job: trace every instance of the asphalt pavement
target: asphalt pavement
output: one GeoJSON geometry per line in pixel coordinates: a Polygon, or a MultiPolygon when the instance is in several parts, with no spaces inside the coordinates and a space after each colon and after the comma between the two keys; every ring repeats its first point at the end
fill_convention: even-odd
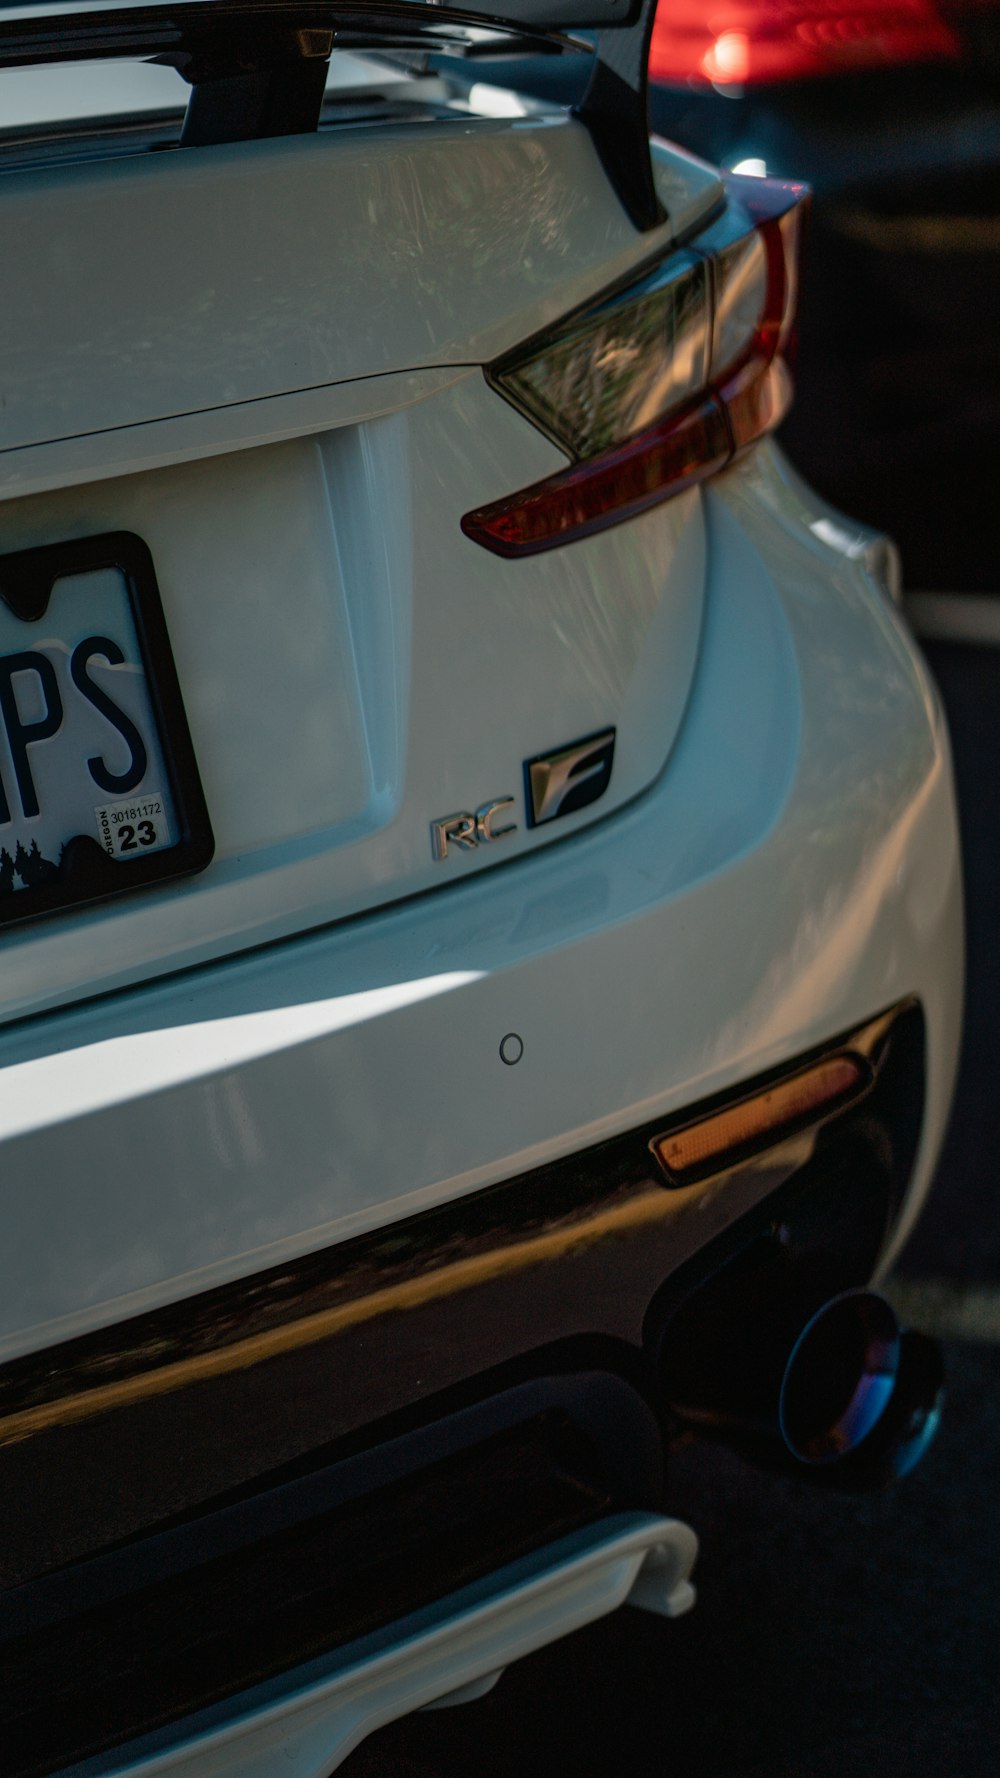
{"type": "Polygon", "coordinates": [[[668,1509],[694,1526],[701,1540],[697,1603],[690,1615],[670,1624],[628,1608],[517,1665],[481,1702],[411,1718],[373,1737],[340,1768],[342,1778],[992,1778],[1000,1769],[1000,1527],[996,1478],[1000,1468],[999,1348],[967,1344],[948,1348],[950,1407],[939,1441],[914,1475],[885,1495],[852,1497],[759,1473],[722,1449],[693,1444],[675,1454],[668,1486],[668,1509]]]}

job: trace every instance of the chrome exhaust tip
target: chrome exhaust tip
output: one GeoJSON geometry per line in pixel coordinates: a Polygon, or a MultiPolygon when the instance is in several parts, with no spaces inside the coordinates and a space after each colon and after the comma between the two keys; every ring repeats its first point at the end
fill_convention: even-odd
{"type": "Polygon", "coordinates": [[[699,1360],[688,1354],[685,1383],[671,1373],[669,1327],[664,1347],[664,1384],[669,1406],[677,1418],[716,1434],[770,1465],[777,1464],[836,1487],[876,1489],[911,1472],[930,1445],[940,1424],[944,1387],[943,1359],[937,1341],[902,1328],[891,1305],[875,1291],[854,1288],[828,1299],[802,1323],[786,1303],[777,1306],[770,1323],[755,1330],[731,1327],[728,1341],[709,1340],[699,1360]]]}
{"type": "Polygon", "coordinates": [[[900,1360],[901,1332],[895,1313],[885,1299],[873,1293],[859,1290],[843,1293],[824,1304],[805,1325],[794,1344],[786,1364],[779,1394],[778,1427],[788,1451],[801,1462],[811,1465],[832,1464],[852,1453],[879,1423],[894,1393],[900,1360]]]}
{"type": "Polygon", "coordinates": [[[868,1290],[853,1290],[832,1298],[813,1315],[797,1338],[787,1361],[779,1396],[778,1427],[786,1449],[798,1462],[810,1467],[837,1467],[836,1480],[859,1486],[878,1486],[910,1473],[935,1437],[942,1416],[944,1376],[941,1349],[935,1340],[902,1328],[886,1299],[868,1290]]]}

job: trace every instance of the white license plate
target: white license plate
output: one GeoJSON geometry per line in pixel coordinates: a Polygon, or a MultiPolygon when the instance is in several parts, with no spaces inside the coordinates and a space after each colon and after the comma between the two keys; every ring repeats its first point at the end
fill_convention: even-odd
{"type": "Polygon", "coordinates": [[[0,922],[53,912],[203,868],[212,857],[213,841],[149,552],[140,538],[128,533],[114,533],[0,556],[0,922]]]}

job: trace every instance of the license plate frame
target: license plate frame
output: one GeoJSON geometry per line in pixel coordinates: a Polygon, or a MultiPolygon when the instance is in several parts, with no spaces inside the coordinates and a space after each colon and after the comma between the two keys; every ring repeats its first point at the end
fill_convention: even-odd
{"type": "MultiPolygon", "coordinates": [[[[47,615],[56,583],[107,569],[119,572],[133,629],[137,659],[122,661],[130,670],[140,666],[169,808],[171,842],[127,860],[109,855],[97,838],[94,830],[64,839],[58,867],[44,861],[51,873],[46,880],[0,890],[0,926],[70,911],[199,872],[209,864],[214,854],[214,838],[175,665],[151,552],[142,538],[129,531],[114,531],[0,554],[0,602],[25,630],[24,652],[31,652],[31,627],[47,615]]],[[[0,733],[0,754],[5,782],[2,795],[9,812],[21,784],[7,726],[0,733]]],[[[95,788],[95,801],[108,802],[105,791],[95,788]]],[[[22,822],[27,815],[21,791],[22,822]]]]}

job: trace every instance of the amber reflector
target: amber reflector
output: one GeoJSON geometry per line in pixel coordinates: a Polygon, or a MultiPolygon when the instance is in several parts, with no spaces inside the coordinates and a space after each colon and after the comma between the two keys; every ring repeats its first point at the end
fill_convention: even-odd
{"type": "Polygon", "coordinates": [[[654,1140],[649,1146],[674,1184],[686,1184],[773,1143],[796,1128],[804,1127],[855,1097],[869,1084],[870,1072],[861,1058],[845,1053],[827,1059],[780,1081],[765,1091],[654,1140]]]}

